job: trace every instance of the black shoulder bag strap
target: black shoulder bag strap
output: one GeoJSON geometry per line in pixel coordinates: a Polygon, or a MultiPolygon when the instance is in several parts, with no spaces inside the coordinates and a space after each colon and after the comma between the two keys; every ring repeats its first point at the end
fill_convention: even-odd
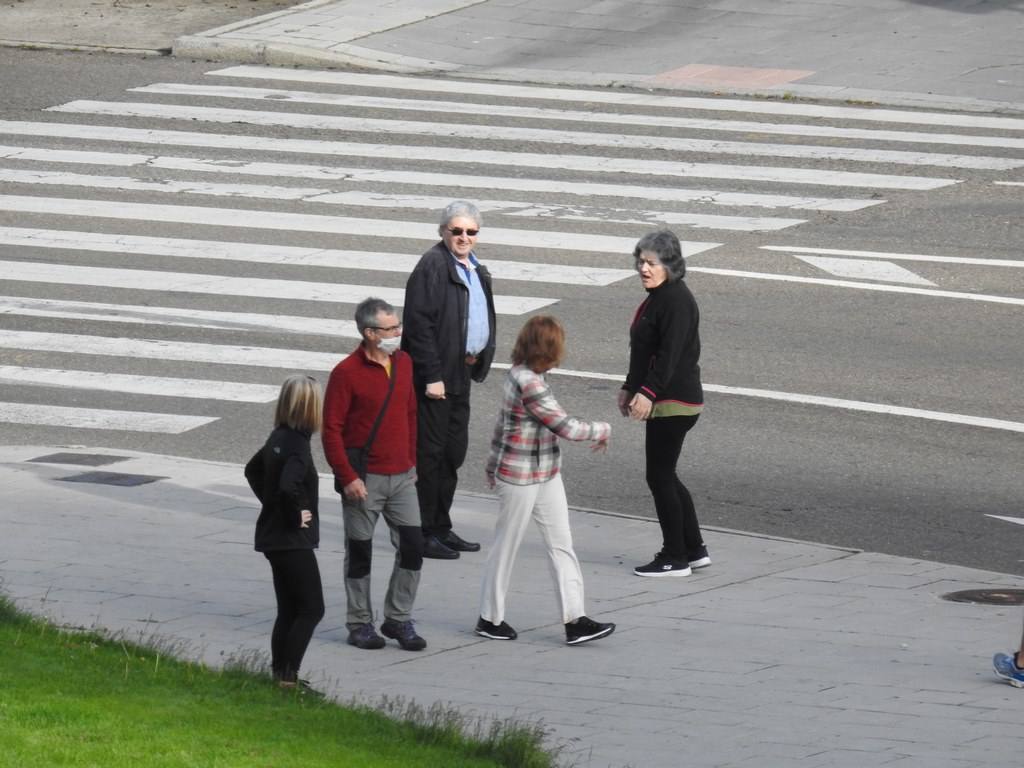
{"type": "MultiPolygon", "coordinates": [[[[390,400],[394,388],[398,370],[397,362],[393,357],[389,381],[389,387],[385,399],[373,425],[368,437],[362,449],[367,460],[368,458],[369,450],[376,436],[379,427],[390,400]]],[[[399,354],[399,351],[394,354],[399,354]]]]}

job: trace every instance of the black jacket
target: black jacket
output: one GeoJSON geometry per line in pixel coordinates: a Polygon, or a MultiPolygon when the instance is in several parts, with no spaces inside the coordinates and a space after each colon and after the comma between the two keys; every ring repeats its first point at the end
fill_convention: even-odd
{"type": "Polygon", "coordinates": [[[317,548],[319,540],[318,497],[319,480],[310,449],[310,435],[286,426],[279,426],[271,433],[265,444],[250,460],[245,468],[245,478],[262,505],[255,532],[255,549],[260,552],[317,548]],[[300,528],[302,509],[311,510],[312,518],[307,528],[300,528]]]}
{"type": "Polygon", "coordinates": [[[454,258],[441,241],[424,253],[408,279],[405,290],[402,347],[413,358],[415,386],[418,394],[422,393],[427,383],[443,381],[446,391],[456,394],[468,392],[471,379],[480,383],[485,380],[494,357],[496,320],[490,272],[481,264],[475,272],[481,281],[488,305],[489,335],[488,341],[471,370],[467,371],[465,356],[468,322],[469,289],[458,274],[454,258]]]}
{"type": "Polygon", "coordinates": [[[678,401],[690,404],[703,404],[703,394],[698,363],[701,350],[699,331],[699,312],[695,299],[683,280],[669,280],[649,291],[647,298],[638,310],[630,330],[630,356],[629,371],[624,387],[631,395],[640,392],[656,403],[663,401],[678,401]]]}

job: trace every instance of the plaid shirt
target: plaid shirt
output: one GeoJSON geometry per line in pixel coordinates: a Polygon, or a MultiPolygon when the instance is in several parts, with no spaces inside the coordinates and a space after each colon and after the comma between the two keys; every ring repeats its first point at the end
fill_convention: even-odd
{"type": "Polygon", "coordinates": [[[610,425],[605,422],[587,422],[569,416],[555,400],[544,377],[521,365],[511,367],[504,384],[503,404],[496,420],[486,472],[488,476],[515,485],[542,484],[560,472],[560,450],[558,446],[558,436],[574,441],[605,441],[610,435],[610,425]]]}

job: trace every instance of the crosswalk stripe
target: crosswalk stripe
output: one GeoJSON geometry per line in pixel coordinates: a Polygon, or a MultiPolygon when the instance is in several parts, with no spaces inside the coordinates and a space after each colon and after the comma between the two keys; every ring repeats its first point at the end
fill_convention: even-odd
{"type": "MultiPolygon", "coordinates": [[[[418,195],[400,195],[357,191],[337,192],[332,190],[245,184],[229,184],[161,179],[107,176],[56,171],[0,169],[0,182],[30,185],[72,186],[123,191],[139,191],[166,194],[189,194],[297,201],[323,204],[368,207],[403,208],[437,211],[443,209],[450,198],[418,195]]],[[[498,212],[515,217],[546,218],[656,225],[667,224],[726,230],[751,231],[776,231],[800,224],[806,220],[775,217],[750,217],[651,211],[645,213],[643,219],[633,210],[510,201],[476,200],[475,204],[484,213],[498,212]]]]}
{"type": "Polygon", "coordinates": [[[561,102],[580,102],[625,105],[631,107],[675,108],[708,111],[725,111],[899,123],[1013,130],[1024,130],[1024,119],[971,114],[938,113],[919,111],[836,106],[774,101],[673,96],[634,92],[623,92],[610,89],[594,90],[517,85],[503,83],[352,73],[337,71],[245,66],[236,66],[208,72],[208,75],[240,78],[398,89],[412,91],[476,95],[505,98],[546,99],[561,102]]]}
{"type": "Polygon", "coordinates": [[[743,193],[704,189],[692,189],[561,181],[512,177],[487,177],[411,171],[214,159],[7,146],[0,146],[0,159],[129,167],[133,166],[205,173],[315,179],[319,181],[338,180],[359,184],[373,183],[414,185],[548,193],[593,198],[602,196],[678,203],[697,202],[713,205],[839,211],[854,211],[880,204],[886,201],[792,195],[743,193]]]}
{"type": "MultiPolygon", "coordinates": [[[[999,157],[789,144],[768,144],[749,141],[731,141],[638,135],[490,126],[483,136],[477,128],[474,137],[518,139],[525,141],[547,141],[598,146],[624,146],[635,148],[752,156],[799,158],[999,170],[1010,170],[1024,165],[1024,159],[999,157]]],[[[129,89],[137,93],[196,96],[211,98],[272,101],[276,104],[312,104],[342,107],[353,107],[523,119],[554,120],[572,122],[692,128],[710,122],[658,116],[612,114],[502,105],[434,101],[300,91],[177,83],[158,83],[129,89]]],[[[1008,139],[1009,145],[1024,148],[1024,139],[1008,139]]],[[[744,133],[758,133],[760,128],[748,123],[744,133]]],[[[786,135],[804,136],[803,132],[790,127],[786,135]]],[[[959,137],[959,145],[969,145],[971,137],[959,137]]],[[[879,141],[886,137],[867,133],[870,140],[879,141]]]]}
{"type": "MultiPolygon", "coordinates": [[[[47,198],[30,196],[0,195],[0,209],[31,213],[179,223],[195,225],[311,232],[437,241],[437,224],[379,219],[364,219],[262,210],[150,204],[67,198],[47,198]]],[[[488,244],[538,248],[547,251],[563,249],[624,255],[632,253],[636,239],[627,237],[532,230],[488,228],[485,236],[488,244]]],[[[718,243],[684,242],[683,247],[684,257],[717,247],[718,243]]]]}
{"type": "Polygon", "coordinates": [[[134,375],[105,372],[13,366],[0,366],[0,383],[94,390],[158,396],[254,403],[265,403],[275,401],[280,387],[249,383],[134,375]]]}
{"type": "Polygon", "coordinates": [[[797,255],[796,258],[816,268],[840,278],[849,278],[884,282],[936,287],[936,283],[890,261],[843,258],[812,255],[797,255]]]}
{"type": "Polygon", "coordinates": [[[0,348],[17,349],[31,351],[191,362],[196,363],[233,365],[301,371],[330,372],[338,362],[345,358],[344,354],[307,351],[294,349],[220,345],[200,342],[183,342],[179,341],[11,330],[0,334],[0,348]]]}
{"type": "Polygon", "coordinates": [[[970,257],[949,257],[933,255],[881,252],[858,250],[793,246],[770,246],[760,246],[760,249],[778,252],[847,256],[862,258],[873,258],[889,260],[900,260],[1001,267],[1024,268],[1024,260],[993,259],[970,257]]]}
{"type": "MultiPolygon", "coordinates": [[[[6,280],[53,284],[66,284],[124,289],[254,297],[355,304],[370,296],[376,296],[399,307],[404,301],[404,289],[378,286],[309,282],[305,281],[239,277],[133,269],[121,269],[19,261],[0,261],[0,272],[6,280]]],[[[520,315],[557,303],[557,299],[516,296],[494,296],[495,308],[499,314],[520,315]]]]}
{"type": "MultiPolygon", "coordinates": [[[[450,148],[265,137],[196,132],[17,121],[0,121],[0,133],[44,137],[55,137],[165,145],[214,147],[228,149],[364,157],[376,159],[416,160],[458,164],[464,167],[473,163],[491,165],[566,170],[591,173],[622,173],[676,177],[699,176],[728,179],[751,177],[746,166],[723,166],[701,165],[699,174],[691,171],[692,164],[636,159],[482,150],[461,148],[454,154],[450,148]]],[[[955,180],[912,177],[898,177],[846,172],[806,172],[786,179],[792,183],[863,188],[932,189],[954,184],[955,180]]],[[[751,180],[772,180],[770,173],[767,178],[755,177],[751,180]]]]}
{"type": "MultiPolygon", "coordinates": [[[[192,106],[80,100],[53,107],[49,111],[63,113],[136,117],[274,126],[322,130],[336,130],[391,134],[396,133],[452,138],[535,141],[588,146],[635,146],[629,138],[616,134],[599,134],[587,135],[519,128],[481,126],[445,123],[430,124],[412,121],[398,121],[192,106]]],[[[957,183],[956,179],[907,176],[783,167],[733,165],[617,158],[570,157],[557,161],[563,167],[593,166],[596,159],[605,170],[639,173],[643,172],[710,178],[725,178],[764,182],[903,189],[933,189],[957,183]]],[[[459,150],[455,153],[449,148],[429,148],[435,151],[440,149],[465,164],[481,156],[481,151],[459,150]]],[[[504,157],[506,164],[515,164],[522,153],[487,153],[504,157]]],[[[400,147],[403,159],[411,159],[408,147],[400,147]]],[[[548,168],[552,165],[551,155],[542,155],[548,168]]],[[[417,148],[415,152],[422,155],[424,148],[417,148]]]]}
{"type": "Polygon", "coordinates": [[[993,183],[997,185],[1008,186],[1024,186],[1024,182],[1004,181],[996,181],[993,183]]]}
{"type": "Polygon", "coordinates": [[[786,282],[873,291],[919,295],[935,298],[942,298],[1024,306],[1024,298],[929,289],[848,281],[823,278],[812,278],[793,275],[754,272],[728,269],[697,267],[688,267],[687,272],[695,272],[724,276],[786,282]]]}
{"type": "Polygon", "coordinates": [[[5,402],[0,402],[0,423],[7,423],[42,426],[56,426],[68,428],[95,429],[170,434],[180,434],[216,421],[218,417],[204,417],[145,412],[112,410],[5,402]]]}
{"type": "MultiPolygon", "coordinates": [[[[165,238],[75,231],[0,227],[0,245],[154,255],[196,259],[214,259],[234,261],[405,273],[410,273],[421,256],[412,254],[354,251],[207,240],[165,238]]],[[[505,280],[517,280],[560,284],[605,286],[636,275],[635,270],[514,261],[488,258],[486,264],[494,277],[505,280]]],[[[631,255],[625,254],[622,261],[631,262],[631,255]]]]}
{"type": "Polygon", "coordinates": [[[0,314],[67,319],[226,330],[261,331],[272,329],[276,333],[311,335],[357,339],[361,338],[353,321],[267,314],[117,304],[23,297],[0,296],[0,314]]]}

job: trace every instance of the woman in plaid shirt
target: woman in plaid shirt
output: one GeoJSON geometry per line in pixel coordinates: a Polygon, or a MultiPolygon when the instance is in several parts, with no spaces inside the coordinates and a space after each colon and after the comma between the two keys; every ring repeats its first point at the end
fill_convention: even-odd
{"type": "Polygon", "coordinates": [[[514,640],[518,633],[504,621],[506,595],[515,558],[531,516],[539,528],[547,550],[568,644],[575,645],[612,634],[615,624],[595,622],[585,615],[582,572],[572,544],[565,492],[560,473],[559,436],[570,440],[594,442],[593,451],[606,451],[611,428],[607,422],[585,422],[568,415],[555,400],[543,374],[558,365],[563,355],[565,336],[563,326],[552,316],[535,316],[525,324],[518,337],[512,353],[512,366],[504,384],[503,404],[496,423],[486,470],[490,486],[498,490],[500,510],[482,587],[480,616],[474,633],[491,639],[514,640]]]}

